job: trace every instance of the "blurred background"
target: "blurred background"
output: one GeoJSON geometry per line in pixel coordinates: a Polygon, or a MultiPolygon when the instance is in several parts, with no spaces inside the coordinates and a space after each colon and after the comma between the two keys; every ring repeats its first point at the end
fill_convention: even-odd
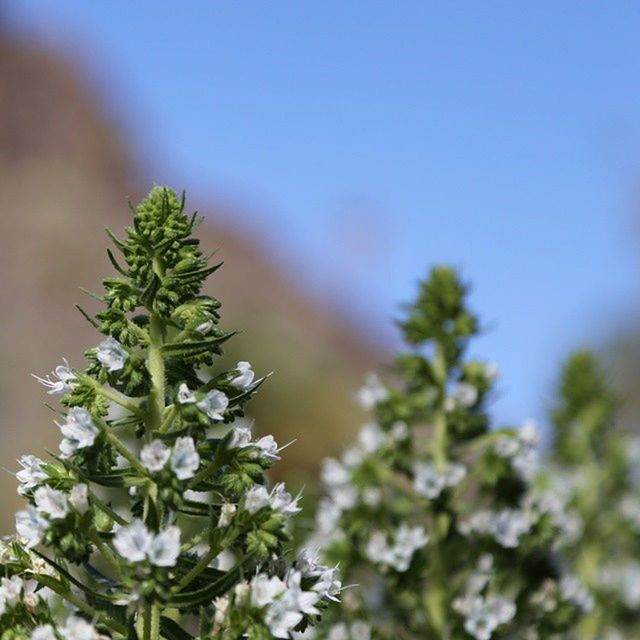
{"type": "MultiPolygon", "coordinates": [[[[79,366],[83,349],[96,343],[96,335],[72,306],[84,300],[78,286],[99,290],[101,277],[110,274],[104,225],[120,231],[128,219],[127,198],[138,201],[154,182],[186,190],[188,207],[207,216],[200,235],[204,248],[217,250],[226,265],[211,280],[208,291],[223,301],[224,326],[243,329],[231,355],[252,361],[258,372],[276,371],[254,407],[258,430],[275,433],[280,443],[296,438],[279,470],[297,478],[313,478],[321,457],[344,445],[364,417],[352,402],[363,373],[388,361],[399,341],[393,322],[432,263],[456,264],[474,285],[472,301],[486,328],[473,354],[497,362],[503,375],[493,410],[498,424],[514,424],[532,416],[544,424],[558,364],[573,347],[593,344],[610,357],[612,376],[632,402],[624,420],[631,426],[640,407],[640,321],[638,256],[640,252],[640,5],[634,2],[438,3],[411,1],[392,2],[142,1],[0,0],[0,466],[14,471],[19,454],[57,447],[59,436],[41,388],[29,376],[48,372],[65,356],[79,366]]],[[[0,488],[0,524],[6,530],[18,500],[9,474],[0,488]]]]}

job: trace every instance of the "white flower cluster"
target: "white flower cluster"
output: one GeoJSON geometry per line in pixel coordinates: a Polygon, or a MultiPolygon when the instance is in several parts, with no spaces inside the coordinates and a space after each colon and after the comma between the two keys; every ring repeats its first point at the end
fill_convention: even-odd
{"type": "Polygon", "coordinates": [[[529,532],[533,523],[530,513],[524,510],[506,508],[496,512],[489,510],[483,510],[477,512],[459,524],[459,531],[465,535],[476,533],[490,535],[504,548],[514,548],[519,545],[521,536],[529,532]]]}
{"type": "Polygon", "coordinates": [[[524,481],[531,481],[538,471],[539,465],[538,445],[539,441],[539,432],[536,424],[531,421],[527,421],[522,426],[516,435],[502,435],[497,438],[493,448],[494,452],[499,456],[506,459],[510,462],[512,468],[524,481]]]}
{"type": "Polygon", "coordinates": [[[417,462],[413,466],[414,475],[413,486],[418,494],[429,499],[436,499],[442,492],[445,488],[457,486],[465,477],[467,473],[466,467],[460,463],[447,463],[440,473],[433,463],[417,462]]]}
{"type": "Polygon", "coordinates": [[[300,493],[294,499],[290,493],[286,491],[284,483],[277,483],[270,492],[263,485],[257,485],[248,490],[244,498],[244,509],[251,514],[256,513],[264,508],[268,507],[286,516],[292,516],[299,512],[300,508],[297,504],[301,497],[300,493]]]}
{"type": "Polygon", "coordinates": [[[28,549],[38,545],[47,531],[52,520],[62,520],[68,515],[70,507],[82,514],[89,508],[87,484],[79,483],[73,487],[69,495],[45,485],[39,486],[34,493],[35,506],[29,506],[25,509],[17,512],[15,517],[17,534],[24,540],[28,549]]]}
{"type": "MultiPolygon", "coordinates": [[[[260,573],[253,577],[250,583],[240,583],[235,590],[235,596],[238,601],[248,600],[251,607],[261,611],[263,618],[273,637],[288,639],[295,628],[302,620],[305,615],[320,615],[317,605],[324,599],[336,601],[342,587],[338,574],[337,567],[332,568],[319,564],[317,557],[303,550],[293,568],[287,574],[283,580],[278,577],[260,573]],[[302,580],[309,581],[310,588],[303,589],[302,580]]],[[[224,615],[228,607],[228,597],[216,600],[216,607],[219,616],[224,615]]]]}
{"type": "Polygon", "coordinates": [[[375,531],[369,538],[365,551],[366,556],[374,563],[389,567],[399,572],[404,572],[409,569],[414,553],[425,546],[429,542],[429,537],[423,527],[418,525],[411,527],[405,524],[401,524],[392,535],[393,542],[389,544],[387,533],[380,531],[375,531]]]}
{"type": "Polygon", "coordinates": [[[39,595],[34,591],[39,583],[31,580],[27,581],[16,575],[9,578],[4,577],[0,579],[0,617],[7,609],[15,607],[18,603],[22,602],[29,611],[33,611],[36,607],[39,600],[39,595]]]}
{"type": "Polygon", "coordinates": [[[180,480],[190,479],[194,476],[200,465],[200,457],[196,449],[194,441],[191,437],[180,437],[176,439],[172,450],[161,441],[156,439],[142,448],[140,455],[140,459],[144,467],[152,473],[160,472],[170,459],[170,466],[176,477],[180,480]]]}
{"type": "Polygon", "coordinates": [[[60,442],[60,450],[64,458],[70,457],[82,449],[92,447],[99,432],[94,423],[90,413],[84,408],[80,407],[72,407],[68,412],[66,418],[66,422],[62,424],[56,423],[60,429],[64,439],[60,442]]]}
{"type": "Polygon", "coordinates": [[[455,599],[452,604],[454,610],[464,618],[464,627],[466,632],[477,640],[490,640],[495,630],[501,625],[508,623],[516,615],[516,606],[512,599],[501,596],[483,596],[482,593],[489,583],[494,574],[493,567],[493,557],[487,554],[480,557],[477,567],[467,580],[464,593],[461,597],[455,599]]]}
{"type": "Polygon", "coordinates": [[[121,556],[131,563],[137,563],[147,560],[153,565],[161,567],[175,566],[177,560],[180,553],[180,529],[176,526],[171,526],[156,534],[150,531],[142,521],[136,519],[129,525],[121,527],[117,530],[113,540],[114,547],[121,556]]]}
{"type": "Polygon", "coordinates": [[[65,640],[107,640],[106,636],[100,635],[93,625],[82,618],[71,615],[62,624],[57,626],[57,635],[52,626],[47,624],[36,627],[32,632],[29,640],[58,640],[58,638],[65,640]]]}

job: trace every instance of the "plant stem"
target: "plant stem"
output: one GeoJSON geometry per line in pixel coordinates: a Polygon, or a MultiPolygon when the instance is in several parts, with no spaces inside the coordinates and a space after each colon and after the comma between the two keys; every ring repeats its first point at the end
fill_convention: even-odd
{"type": "Polygon", "coordinates": [[[118,561],[107,545],[101,540],[99,534],[95,531],[91,531],[89,535],[91,540],[96,546],[103,556],[108,562],[115,570],[118,576],[121,577],[121,570],[120,565],[118,561]]]}
{"type": "Polygon", "coordinates": [[[141,475],[145,477],[148,475],[147,471],[121,440],[112,432],[108,424],[101,417],[96,420],[98,426],[110,441],[116,449],[141,475]]]}
{"type": "Polygon", "coordinates": [[[152,312],[150,320],[150,341],[148,357],[148,369],[150,373],[152,385],[149,396],[150,422],[148,432],[149,433],[153,430],[160,430],[162,425],[162,420],[165,407],[165,369],[161,349],[163,342],[163,323],[161,318],[156,314],[152,312]]]}

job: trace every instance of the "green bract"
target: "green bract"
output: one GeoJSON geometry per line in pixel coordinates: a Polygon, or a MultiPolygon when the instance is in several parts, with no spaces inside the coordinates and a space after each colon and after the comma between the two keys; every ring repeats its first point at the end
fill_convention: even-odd
{"type": "Polygon", "coordinates": [[[108,254],[118,276],[104,280],[103,310],[88,319],[105,337],[97,347],[85,352],[89,364],[84,370],[65,363],[40,381],[64,406],[56,421],[63,435],[59,453],[47,462],[33,456],[22,456],[18,478],[27,506],[16,515],[16,536],[2,544],[0,559],[5,573],[0,586],[0,639],[85,640],[108,638],[127,640],[252,639],[281,638],[317,619],[327,600],[335,599],[340,587],[336,570],[320,565],[307,553],[292,564],[285,559],[284,545],[289,542],[287,520],[300,509],[281,483],[267,490],[264,473],[279,457],[279,447],[271,435],[255,440],[243,420],[246,405],[261,384],[247,361],[225,370],[218,366],[223,344],[234,334],[219,327],[219,301],[200,293],[204,280],[221,265],[210,265],[192,234],[199,220],[184,213],[184,201],[168,188],[156,187],[133,211],[133,223],[122,240],[109,232],[117,250],[108,254]]]}
{"type": "Polygon", "coordinates": [[[467,309],[467,288],[453,269],[438,266],[421,286],[417,301],[406,308],[405,319],[400,323],[408,348],[395,359],[395,384],[386,385],[373,375],[358,395],[361,405],[372,412],[371,421],[362,428],[358,441],[338,459],[327,460],[322,473],[325,495],[319,503],[315,533],[308,546],[319,546],[328,562],[339,562],[346,581],[360,586],[343,592],[343,609],[325,617],[321,626],[307,636],[333,640],[403,639],[468,640],[510,639],[535,640],[564,638],[583,612],[591,608],[591,597],[576,578],[565,573],[558,550],[570,522],[555,497],[533,483],[537,470],[537,434],[531,423],[519,429],[492,430],[486,409],[496,373],[495,367],[465,357],[469,343],[479,330],[479,320],[467,309]]]}

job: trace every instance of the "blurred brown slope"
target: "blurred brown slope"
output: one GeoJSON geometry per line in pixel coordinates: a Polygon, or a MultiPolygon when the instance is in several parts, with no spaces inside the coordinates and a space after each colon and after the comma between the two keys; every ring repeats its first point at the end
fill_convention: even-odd
{"type": "MultiPolygon", "coordinates": [[[[73,308],[78,301],[91,308],[92,300],[83,300],[77,285],[98,291],[101,278],[112,272],[105,255],[105,224],[118,231],[129,221],[125,197],[137,198],[149,187],[132,177],[140,174],[117,127],[107,118],[75,68],[66,59],[0,34],[0,424],[3,446],[0,452],[0,466],[14,470],[17,455],[56,447],[60,436],[52,421],[54,416],[43,406],[44,390],[29,377],[30,372],[46,373],[65,356],[80,367],[82,349],[95,344],[97,335],[73,308]]],[[[224,325],[242,330],[235,356],[250,359],[260,374],[274,369],[277,375],[265,385],[253,409],[259,431],[275,433],[281,443],[298,438],[286,454],[287,468],[313,471],[320,457],[344,442],[360,417],[350,398],[363,373],[382,358],[324,303],[308,300],[288,278],[267,259],[256,243],[222,223],[214,208],[199,207],[209,219],[199,232],[205,250],[217,248],[226,265],[211,279],[208,291],[223,301],[224,325]]],[[[8,475],[0,486],[0,505],[5,518],[0,518],[0,532],[4,531],[16,502],[13,480],[8,475]]]]}

